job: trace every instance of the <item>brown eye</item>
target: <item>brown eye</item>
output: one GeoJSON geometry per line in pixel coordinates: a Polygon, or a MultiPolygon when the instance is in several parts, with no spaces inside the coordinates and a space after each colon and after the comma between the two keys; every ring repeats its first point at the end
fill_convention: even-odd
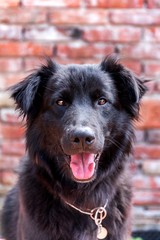
{"type": "Polygon", "coordinates": [[[105,105],[107,103],[107,99],[103,98],[100,98],[98,101],[98,105],[105,105]]]}
{"type": "Polygon", "coordinates": [[[66,105],[64,101],[60,99],[59,101],[58,99],[57,103],[56,101],[57,105],[61,106],[65,106],[66,105]]]}

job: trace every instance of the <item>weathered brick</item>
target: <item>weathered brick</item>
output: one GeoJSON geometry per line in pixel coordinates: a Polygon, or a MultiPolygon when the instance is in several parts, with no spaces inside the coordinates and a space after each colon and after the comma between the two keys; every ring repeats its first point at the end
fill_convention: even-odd
{"type": "Polygon", "coordinates": [[[0,43],[0,56],[9,56],[13,57],[22,56],[50,56],[52,55],[52,51],[53,47],[52,44],[37,43],[29,42],[23,42],[7,41],[3,42],[5,41],[1,42],[0,43]]]}
{"type": "Polygon", "coordinates": [[[141,38],[141,29],[139,28],[125,26],[123,27],[118,26],[120,27],[111,26],[107,26],[105,27],[97,27],[96,29],[94,28],[88,28],[84,29],[83,38],[86,41],[93,42],[100,41],[104,42],[108,41],[115,42],[136,42],[140,40],[141,38]]]}
{"type": "Polygon", "coordinates": [[[68,40],[70,39],[64,31],[61,31],[61,29],[59,29],[53,26],[41,25],[34,26],[30,25],[25,27],[24,38],[28,40],[32,40],[49,41],[63,41],[68,40]]]}
{"type": "Polygon", "coordinates": [[[136,61],[134,60],[127,59],[123,58],[125,59],[121,59],[121,63],[123,64],[128,68],[134,71],[134,73],[138,74],[139,76],[141,74],[141,70],[142,66],[141,67],[141,62],[137,60],[136,61]]]}
{"type": "Polygon", "coordinates": [[[4,90],[2,89],[7,89],[8,87],[13,85],[17,83],[23,79],[26,76],[25,72],[10,72],[12,73],[7,72],[3,73],[5,72],[1,73],[0,74],[0,84],[1,82],[0,89],[4,90]]]}
{"type": "Polygon", "coordinates": [[[105,24],[108,22],[107,15],[107,11],[104,9],[95,9],[97,10],[91,9],[77,9],[76,11],[71,9],[62,9],[58,10],[53,10],[51,11],[49,16],[50,22],[57,25],[61,25],[80,24],[80,25],[85,24],[94,25],[105,24]]]}
{"type": "Polygon", "coordinates": [[[140,174],[137,174],[133,176],[133,183],[134,189],[140,190],[141,189],[147,189],[160,190],[160,176],[148,176],[140,174]]]}
{"type": "Polygon", "coordinates": [[[147,144],[139,144],[135,146],[134,151],[134,155],[136,159],[160,159],[160,145],[150,144],[151,145],[147,144]]]}
{"type": "Polygon", "coordinates": [[[158,44],[149,43],[145,42],[142,42],[135,45],[124,45],[119,47],[120,53],[124,56],[129,58],[129,57],[133,59],[160,59],[160,45],[158,44]]]}
{"type": "Polygon", "coordinates": [[[7,39],[18,40],[22,39],[22,26],[14,25],[0,24],[0,39],[7,39]]]}
{"type": "MultiPolygon", "coordinates": [[[[10,185],[6,185],[0,184],[0,196],[4,197],[5,195],[6,197],[6,193],[7,194],[9,190],[11,190],[12,187],[10,185]]],[[[4,240],[6,239],[1,239],[4,240]]]]}
{"type": "Polygon", "coordinates": [[[150,129],[148,130],[147,131],[147,140],[146,138],[147,142],[155,144],[160,144],[160,129],[150,129]]]}
{"type": "Polygon", "coordinates": [[[36,8],[24,8],[20,7],[18,8],[0,9],[0,22],[3,23],[19,24],[28,23],[36,24],[39,23],[45,23],[47,20],[47,11],[46,9],[36,8]]]}
{"type": "Polygon", "coordinates": [[[23,67],[22,60],[21,58],[0,58],[0,71],[3,72],[17,72],[22,71],[23,67]]]}
{"type": "Polygon", "coordinates": [[[43,58],[30,57],[26,57],[24,60],[24,70],[26,74],[28,70],[29,71],[33,71],[33,70],[38,68],[40,65],[45,63],[45,59],[43,58]]]}
{"type": "Polygon", "coordinates": [[[138,142],[144,142],[144,131],[140,130],[135,130],[135,138],[136,142],[140,143],[138,142]]]}
{"type": "Polygon", "coordinates": [[[114,50],[112,45],[105,45],[97,44],[99,45],[84,44],[81,42],[75,42],[67,45],[65,44],[58,44],[57,47],[57,56],[60,57],[77,58],[89,58],[93,56],[94,54],[94,57],[101,57],[101,58],[108,54],[113,52],[113,50],[114,50]]]}
{"type": "Polygon", "coordinates": [[[151,8],[159,8],[160,6],[160,1],[158,0],[147,0],[148,7],[151,8]]]}
{"type": "Polygon", "coordinates": [[[0,120],[4,123],[9,123],[13,125],[14,124],[18,125],[21,124],[22,120],[21,116],[20,118],[19,115],[18,111],[16,111],[12,108],[4,108],[0,110],[0,120]]]}
{"type": "Polygon", "coordinates": [[[25,144],[24,140],[4,140],[2,144],[2,154],[10,155],[23,156],[25,152],[25,144]]]}
{"type": "Polygon", "coordinates": [[[0,3],[0,7],[8,8],[9,7],[18,7],[16,6],[20,5],[20,0],[1,0],[0,3]]]}
{"type": "MultiPolygon", "coordinates": [[[[131,209],[133,209],[132,214],[133,212],[133,218],[132,222],[134,223],[134,229],[138,229],[142,230],[143,228],[144,232],[146,228],[153,229],[158,229],[160,226],[160,221],[159,223],[160,215],[160,209],[158,205],[154,206],[150,205],[152,206],[142,207],[144,206],[135,206],[131,209]]],[[[150,236],[153,236],[154,232],[152,235],[152,232],[150,236]]],[[[148,239],[150,240],[150,238],[148,239]]]]}
{"type": "Polygon", "coordinates": [[[0,169],[3,170],[12,170],[17,168],[19,164],[20,161],[20,157],[18,156],[10,156],[4,155],[2,156],[1,154],[0,159],[0,169]]]}
{"type": "Polygon", "coordinates": [[[120,0],[122,1],[116,0],[93,0],[95,1],[91,0],[87,0],[87,1],[84,0],[84,4],[85,2],[86,6],[90,7],[111,8],[138,8],[143,6],[144,1],[142,0],[120,0]]]}
{"type": "Polygon", "coordinates": [[[79,7],[81,2],[80,0],[61,0],[57,1],[53,0],[23,0],[21,1],[24,6],[31,6],[46,7],[68,7],[72,8],[79,7]]]}
{"type": "Polygon", "coordinates": [[[158,81],[156,83],[156,89],[159,93],[160,91],[160,80],[158,78],[158,81]]]}
{"type": "Polygon", "coordinates": [[[2,126],[1,124],[2,132],[2,138],[5,139],[16,139],[23,138],[24,136],[24,131],[25,133],[24,127],[21,126],[21,128],[19,125],[15,125],[3,124],[2,126]]]}
{"type": "Polygon", "coordinates": [[[141,10],[129,10],[125,11],[121,10],[114,10],[110,15],[110,19],[113,24],[119,24],[136,25],[159,25],[160,23],[160,17],[159,10],[151,10],[143,9],[141,10]]]}
{"type": "Polygon", "coordinates": [[[144,41],[149,42],[156,42],[154,43],[158,42],[159,44],[160,40],[160,28],[158,27],[152,27],[154,26],[147,28],[144,30],[144,41]]]}
{"type": "Polygon", "coordinates": [[[145,74],[149,76],[153,76],[151,77],[155,76],[158,76],[159,78],[160,72],[160,62],[158,61],[146,61],[144,67],[145,65],[145,74]]]}
{"type": "Polygon", "coordinates": [[[141,109],[140,114],[141,116],[140,121],[137,122],[136,125],[139,128],[143,129],[156,128],[160,128],[160,118],[157,116],[160,116],[160,98],[155,96],[152,96],[144,98],[141,105],[141,109]]]}
{"type": "Polygon", "coordinates": [[[147,191],[134,191],[133,196],[134,196],[133,198],[133,202],[134,204],[139,206],[141,205],[145,206],[146,205],[159,205],[160,203],[160,192],[155,190],[156,191],[145,190],[147,191]]]}
{"type": "Polygon", "coordinates": [[[5,185],[12,185],[16,183],[17,181],[17,174],[16,174],[12,171],[1,171],[0,174],[0,182],[5,185]]]}
{"type": "Polygon", "coordinates": [[[1,92],[0,90],[0,108],[9,107],[13,107],[14,106],[14,102],[10,97],[8,92],[2,92],[4,91],[1,92]]]}
{"type": "MultiPolygon", "coordinates": [[[[142,168],[142,172],[143,170],[144,174],[149,175],[154,175],[152,176],[156,175],[154,176],[158,175],[157,176],[159,175],[160,177],[160,161],[154,160],[150,161],[152,160],[145,160],[144,162],[143,160],[142,168]]],[[[159,157],[160,159],[160,154],[159,157]]]]}
{"type": "Polygon", "coordinates": [[[61,64],[99,64],[100,60],[99,58],[92,58],[94,57],[90,58],[73,58],[75,59],[65,58],[55,57],[55,61],[56,61],[61,64]]]}
{"type": "MultiPolygon", "coordinates": [[[[151,77],[151,80],[149,76],[149,81],[145,83],[145,84],[147,88],[147,95],[150,96],[148,95],[156,93],[156,89],[157,81],[153,79],[153,81],[151,77]]],[[[147,80],[147,75],[145,72],[145,77],[147,80]]]]}

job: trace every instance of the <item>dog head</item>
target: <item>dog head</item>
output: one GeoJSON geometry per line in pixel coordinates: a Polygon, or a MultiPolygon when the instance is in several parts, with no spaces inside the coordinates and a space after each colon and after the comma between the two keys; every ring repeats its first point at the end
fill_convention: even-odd
{"type": "Polygon", "coordinates": [[[118,62],[116,58],[112,57],[108,57],[98,65],[59,65],[49,60],[47,65],[43,66],[24,80],[11,88],[12,96],[15,100],[17,107],[27,119],[27,127],[26,131],[27,141],[27,145],[30,155],[33,160],[38,157],[43,164],[47,165],[48,172],[55,175],[55,165],[59,174],[78,182],[89,182],[96,178],[98,173],[107,171],[118,158],[124,154],[129,154],[133,135],[132,128],[132,121],[138,117],[140,99],[146,91],[146,88],[141,80],[118,62]]]}

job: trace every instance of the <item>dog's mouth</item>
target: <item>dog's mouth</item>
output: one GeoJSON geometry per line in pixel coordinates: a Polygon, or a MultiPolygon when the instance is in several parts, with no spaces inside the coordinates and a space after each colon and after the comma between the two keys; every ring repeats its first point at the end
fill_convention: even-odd
{"type": "Polygon", "coordinates": [[[97,162],[100,156],[99,152],[98,154],[97,154],[82,152],[83,153],[73,154],[75,155],[70,155],[70,163],[69,163],[72,174],[74,178],[77,182],[88,182],[94,179],[94,174],[95,176],[97,162]]]}

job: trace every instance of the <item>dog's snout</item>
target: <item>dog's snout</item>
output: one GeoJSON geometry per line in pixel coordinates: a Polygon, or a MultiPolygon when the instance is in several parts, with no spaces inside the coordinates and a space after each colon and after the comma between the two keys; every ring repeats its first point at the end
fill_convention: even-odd
{"type": "Polygon", "coordinates": [[[71,142],[75,145],[79,146],[83,146],[83,147],[87,145],[88,147],[88,145],[92,145],[94,143],[95,139],[95,135],[93,131],[91,130],[93,129],[87,128],[80,128],[75,130],[74,130],[71,135],[71,142]]]}

